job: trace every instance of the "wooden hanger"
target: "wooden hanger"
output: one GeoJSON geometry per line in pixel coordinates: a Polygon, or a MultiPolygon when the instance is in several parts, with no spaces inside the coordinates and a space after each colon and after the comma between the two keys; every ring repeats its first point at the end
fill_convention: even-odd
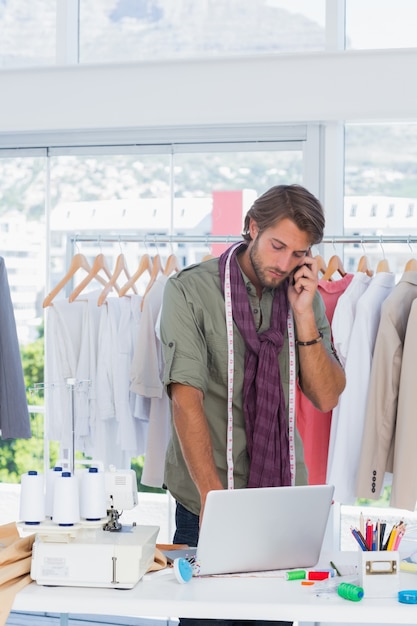
{"type": "Polygon", "coordinates": [[[125,295],[128,290],[133,287],[142,274],[147,270],[151,275],[152,266],[152,262],[150,257],[148,254],[144,254],[140,259],[137,270],[134,273],[120,289],[119,292],[119,296],[125,295]]]}
{"type": "Polygon", "coordinates": [[[357,271],[365,273],[370,277],[374,276],[373,275],[373,270],[369,268],[369,263],[368,259],[366,255],[363,255],[359,260],[357,271]]]}
{"type": "Polygon", "coordinates": [[[332,275],[337,271],[343,278],[346,274],[346,270],[345,272],[342,261],[338,255],[333,255],[330,259],[326,270],[323,276],[323,280],[331,280],[332,275]]]}
{"type": "Polygon", "coordinates": [[[177,272],[180,271],[179,264],[177,258],[175,254],[170,254],[168,257],[167,261],[163,270],[163,275],[167,276],[171,275],[173,272],[177,272]]]}
{"type": "Polygon", "coordinates": [[[156,254],[153,259],[151,273],[149,282],[145,290],[141,303],[141,312],[143,309],[143,305],[145,297],[155,282],[159,274],[163,272],[162,267],[160,256],[159,254],[156,254]]]}
{"type": "Polygon", "coordinates": [[[417,271],[417,259],[413,258],[412,258],[408,260],[405,265],[404,271],[417,271]]]}
{"type": "MultiPolygon", "coordinates": [[[[98,301],[98,306],[102,306],[111,290],[115,288],[118,293],[120,293],[120,290],[117,285],[117,280],[122,272],[124,273],[128,280],[131,278],[127,265],[126,260],[124,255],[122,253],[118,255],[113,273],[99,296],[98,301]]],[[[136,295],[138,293],[134,284],[133,284],[130,286],[136,295]]]]}
{"type": "Polygon", "coordinates": [[[390,270],[388,260],[384,258],[385,259],[382,259],[378,262],[376,270],[377,273],[382,272],[386,272],[390,273],[390,270]]]}
{"type": "Polygon", "coordinates": [[[215,258],[214,256],[210,254],[206,254],[202,259],[202,262],[215,258]]]}
{"type": "Polygon", "coordinates": [[[322,256],[321,255],[317,255],[313,258],[315,258],[317,262],[318,270],[320,272],[324,275],[327,269],[327,266],[322,256]]]}
{"type": "Polygon", "coordinates": [[[111,273],[108,267],[104,254],[99,253],[95,258],[88,274],[72,292],[69,297],[69,302],[73,302],[78,296],[93,279],[98,280],[101,284],[106,285],[107,281],[98,273],[102,272],[106,275],[109,280],[111,277],[111,273]]]}
{"type": "MultiPolygon", "coordinates": [[[[61,290],[74,276],[79,269],[83,269],[87,272],[91,272],[91,268],[84,254],[77,253],[72,257],[68,271],[65,275],[61,280],[52,290],[45,298],[43,302],[43,308],[48,307],[52,302],[55,297],[61,290]]],[[[103,285],[105,282],[103,279],[103,285]]]]}

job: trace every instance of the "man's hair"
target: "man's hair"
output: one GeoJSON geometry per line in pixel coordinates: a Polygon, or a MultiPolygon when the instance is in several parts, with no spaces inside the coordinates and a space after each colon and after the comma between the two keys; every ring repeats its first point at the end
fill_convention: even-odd
{"type": "Polygon", "coordinates": [[[312,245],[317,244],[322,240],[325,223],[324,212],[321,204],[317,198],[301,185],[294,184],[290,185],[278,185],[271,188],[255,200],[245,217],[242,236],[247,242],[251,241],[249,230],[250,217],[256,222],[260,233],[278,223],[283,219],[287,218],[294,222],[297,227],[308,234],[312,245]]]}

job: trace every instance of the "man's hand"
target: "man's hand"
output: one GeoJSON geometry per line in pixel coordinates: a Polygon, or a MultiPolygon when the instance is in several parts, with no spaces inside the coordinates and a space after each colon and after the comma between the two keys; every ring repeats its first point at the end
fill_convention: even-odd
{"type": "Polygon", "coordinates": [[[317,260],[309,254],[303,259],[303,263],[293,274],[293,280],[289,282],[288,297],[290,305],[295,314],[302,315],[310,309],[311,309],[314,297],[318,284],[318,273],[317,260]]]}

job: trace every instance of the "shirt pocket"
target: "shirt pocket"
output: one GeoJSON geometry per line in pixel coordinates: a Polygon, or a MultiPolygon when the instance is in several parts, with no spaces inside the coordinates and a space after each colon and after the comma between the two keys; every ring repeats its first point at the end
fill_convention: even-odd
{"type": "Polygon", "coordinates": [[[217,383],[227,385],[228,352],[227,342],[225,338],[211,336],[213,337],[208,338],[207,347],[207,361],[208,373],[211,379],[217,383]]]}

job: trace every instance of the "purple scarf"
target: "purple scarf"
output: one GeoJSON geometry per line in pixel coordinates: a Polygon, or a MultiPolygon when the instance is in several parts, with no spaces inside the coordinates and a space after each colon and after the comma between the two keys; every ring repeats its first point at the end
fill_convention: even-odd
{"type": "MultiPolygon", "coordinates": [[[[284,395],[282,387],[278,358],[283,345],[288,313],[287,282],[275,290],[271,318],[270,328],[262,333],[257,333],[254,320],[242,274],[236,258],[237,252],[242,250],[245,243],[235,249],[230,260],[230,278],[233,319],[245,342],[246,347],[245,356],[243,391],[243,407],[245,419],[247,443],[250,465],[248,487],[287,486],[291,484],[288,430],[284,395]]],[[[223,292],[226,263],[231,247],[220,256],[219,263],[220,278],[223,292]]]]}

